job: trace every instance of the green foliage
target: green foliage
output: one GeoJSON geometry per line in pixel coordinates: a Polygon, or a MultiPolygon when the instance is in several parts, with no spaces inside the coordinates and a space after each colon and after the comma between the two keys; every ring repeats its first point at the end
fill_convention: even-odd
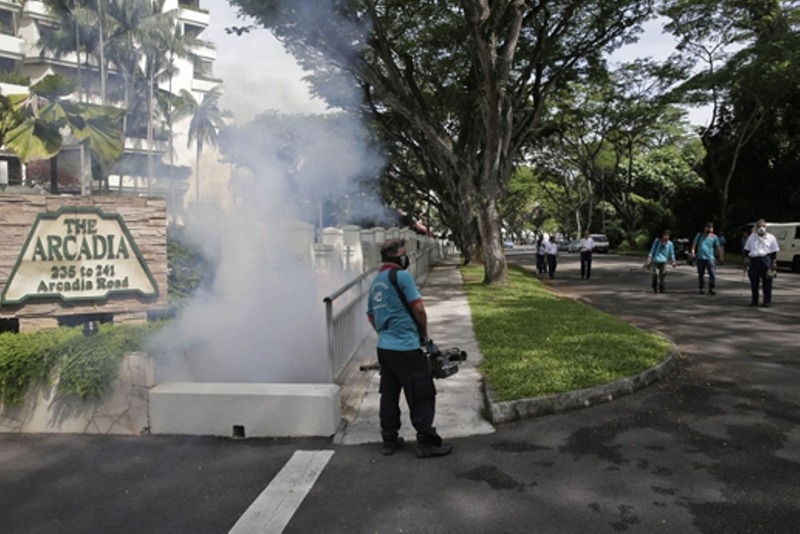
{"type": "Polygon", "coordinates": [[[5,142],[23,162],[34,159],[48,159],[58,154],[62,145],[62,130],[67,131],[80,141],[84,141],[98,162],[105,166],[110,166],[121,157],[123,150],[120,126],[122,111],[115,108],[80,102],[61,101],[76,89],[76,83],[56,75],[49,75],[29,89],[29,95],[11,95],[17,119],[17,126],[5,134],[5,142]]]}
{"type": "Polygon", "coordinates": [[[208,259],[204,257],[201,251],[189,241],[180,229],[170,227],[168,234],[167,248],[168,254],[168,291],[171,307],[180,307],[182,303],[192,296],[197,289],[210,287],[214,277],[214,267],[208,259]]]}
{"type": "Polygon", "coordinates": [[[0,334],[0,399],[7,404],[20,404],[29,388],[41,384],[50,384],[55,377],[59,378],[57,393],[67,395],[77,395],[84,399],[102,397],[117,375],[122,357],[127,353],[143,350],[146,336],[152,329],[160,327],[157,322],[144,325],[100,325],[98,334],[88,337],[83,336],[82,327],[68,328],[20,334],[7,333],[0,334]]]}
{"type": "Polygon", "coordinates": [[[594,386],[637,374],[661,362],[668,356],[671,345],[664,338],[638,329],[612,316],[571,299],[560,298],[545,289],[542,283],[523,269],[515,266],[509,269],[509,283],[504,286],[486,286],[481,283],[483,271],[476,267],[463,267],[462,272],[469,301],[477,340],[484,358],[479,368],[502,401],[548,395],[594,386]]]}
{"type": "Polygon", "coordinates": [[[29,76],[16,73],[12,72],[2,72],[0,75],[0,83],[12,84],[16,85],[29,86],[30,84],[30,78],[29,76]]]}

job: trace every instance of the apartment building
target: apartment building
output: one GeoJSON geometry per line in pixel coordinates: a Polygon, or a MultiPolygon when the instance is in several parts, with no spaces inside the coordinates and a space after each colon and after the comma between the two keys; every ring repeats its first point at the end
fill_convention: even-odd
{"type": "MultiPolygon", "coordinates": [[[[65,146],[57,158],[60,191],[74,193],[139,195],[148,194],[166,197],[171,217],[178,220],[183,216],[188,206],[196,201],[227,205],[230,166],[220,163],[218,153],[211,147],[204,147],[200,163],[201,179],[198,183],[195,146],[187,147],[189,118],[173,125],[172,145],[163,123],[155,129],[155,134],[149,142],[145,129],[132,132],[130,126],[125,141],[125,153],[116,171],[104,181],[85,178],[92,173],[86,166],[87,157],[79,146],[65,146]],[[147,154],[152,153],[152,164],[147,154]]],[[[28,93],[28,86],[51,74],[57,74],[69,79],[83,79],[82,87],[72,98],[100,104],[100,73],[96,59],[74,52],[57,54],[39,46],[40,38],[48,32],[55,32],[62,28],[61,19],[50,13],[44,3],[34,0],[19,3],[12,0],[0,0],[0,91],[5,95],[28,93]]],[[[194,58],[172,58],[177,69],[171,80],[159,82],[159,87],[177,95],[184,88],[200,103],[204,96],[223,82],[212,74],[217,51],[210,47],[196,45],[191,47],[194,58]]],[[[173,13],[181,34],[201,39],[210,22],[210,14],[202,8],[198,0],[166,0],[162,11],[173,13]]],[[[21,164],[11,151],[4,148],[0,150],[0,179],[5,172],[10,190],[24,189],[31,192],[27,185],[35,176],[49,174],[50,162],[33,162],[26,166],[21,164]]],[[[120,93],[122,74],[112,67],[108,73],[106,94],[120,93]]],[[[50,183],[42,183],[40,189],[47,189],[50,183]]]]}

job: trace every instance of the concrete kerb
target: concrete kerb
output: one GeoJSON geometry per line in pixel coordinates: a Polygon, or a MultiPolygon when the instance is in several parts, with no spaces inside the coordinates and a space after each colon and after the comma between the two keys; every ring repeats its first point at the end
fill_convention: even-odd
{"type": "Polygon", "coordinates": [[[636,375],[593,387],[543,397],[519,399],[512,401],[497,401],[497,395],[487,383],[483,380],[483,391],[486,404],[486,411],[493,425],[589,407],[611,401],[622,396],[629,395],[661,379],[675,368],[679,359],[679,351],[673,342],[670,355],[659,364],[636,375]]]}

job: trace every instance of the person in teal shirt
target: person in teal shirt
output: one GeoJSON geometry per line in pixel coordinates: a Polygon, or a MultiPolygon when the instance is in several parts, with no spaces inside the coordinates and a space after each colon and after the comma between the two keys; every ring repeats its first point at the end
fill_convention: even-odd
{"type": "Polygon", "coordinates": [[[452,444],[444,442],[433,427],[436,391],[429,365],[420,345],[427,341],[427,314],[419,291],[411,274],[406,271],[409,261],[404,239],[389,239],[381,247],[382,267],[370,286],[367,308],[367,319],[378,334],[377,352],[380,369],[380,401],[379,414],[383,446],[382,455],[392,455],[398,449],[404,447],[404,439],[398,435],[401,426],[400,395],[404,393],[409,408],[411,421],[417,433],[417,457],[424,458],[446,455],[452,451],[452,444]]]}
{"type": "Polygon", "coordinates": [[[705,271],[708,270],[709,282],[709,295],[715,295],[716,267],[716,255],[718,254],[720,265],[724,260],[724,254],[721,242],[719,238],[714,232],[714,226],[712,222],[707,222],[703,231],[697,234],[693,241],[691,253],[693,258],[696,258],[696,262],[699,281],[699,293],[704,295],[704,285],[705,271]]]}
{"type": "Polygon", "coordinates": [[[674,246],[670,239],[671,235],[671,230],[665,230],[660,238],[655,239],[648,254],[647,263],[652,266],[652,277],[651,286],[654,292],[658,292],[663,293],[665,289],[666,263],[671,261],[672,267],[676,266],[674,246]]]}

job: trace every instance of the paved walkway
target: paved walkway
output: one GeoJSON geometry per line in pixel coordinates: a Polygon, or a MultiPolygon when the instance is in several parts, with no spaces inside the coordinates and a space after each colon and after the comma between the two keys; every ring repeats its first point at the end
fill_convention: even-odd
{"type": "MultiPolygon", "coordinates": [[[[461,276],[457,269],[459,262],[458,256],[451,256],[435,265],[420,289],[422,294],[428,316],[430,337],[442,348],[458,347],[468,353],[468,360],[461,364],[459,372],[454,376],[436,381],[437,399],[435,424],[444,438],[464,437],[494,432],[494,427],[482,416],[484,401],[481,389],[482,378],[476,367],[482,360],[474,334],[470,308],[462,286],[461,276]]],[[[379,405],[379,372],[369,370],[369,381],[363,380],[355,387],[361,388],[358,393],[350,392],[348,396],[355,399],[357,412],[337,435],[335,442],[345,444],[380,442],[379,405]]],[[[403,425],[400,434],[407,439],[417,439],[409,418],[407,405],[403,399],[401,406],[403,413],[403,425]]],[[[353,365],[376,362],[376,356],[373,348],[363,360],[354,362],[353,365]]],[[[364,343],[368,347],[374,347],[374,338],[364,343]]]]}

